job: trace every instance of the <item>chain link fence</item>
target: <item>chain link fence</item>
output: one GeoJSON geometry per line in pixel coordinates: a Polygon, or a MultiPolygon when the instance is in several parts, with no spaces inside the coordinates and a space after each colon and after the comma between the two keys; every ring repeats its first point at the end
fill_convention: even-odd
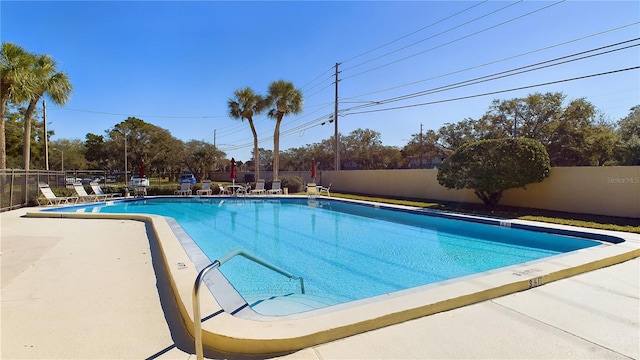
{"type": "Polygon", "coordinates": [[[38,205],[36,200],[39,195],[38,183],[47,183],[53,188],[64,188],[66,185],[64,172],[58,171],[30,170],[28,171],[20,169],[0,169],[0,203],[2,212],[26,206],[38,205]]]}
{"type": "Polygon", "coordinates": [[[106,178],[107,173],[101,170],[65,171],[28,170],[18,169],[0,169],[0,211],[3,212],[27,206],[38,206],[37,199],[40,195],[38,185],[40,183],[47,183],[52,189],[64,189],[67,185],[77,181],[84,181],[83,177],[90,179],[99,176],[106,178]]]}

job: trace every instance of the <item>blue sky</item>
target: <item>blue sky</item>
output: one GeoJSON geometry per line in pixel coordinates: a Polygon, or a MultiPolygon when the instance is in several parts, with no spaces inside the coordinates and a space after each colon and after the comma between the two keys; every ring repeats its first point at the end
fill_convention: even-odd
{"type": "MultiPolygon", "coordinates": [[[[339,62],[339,133],[346,135],[358,127],[379,131],[384,145],[403,146],[422,124],[425,131],[468,118],[478,119],[487,111],[493,99],[509,99],[537,92],[564,92],[568,100],[585,97],[614,122],[627,115],[632,106],[640,104],[640,73],[638,69],[564,82],[559,81],[640,66],[639,41],[627,43],[631,48],[499,79],[387,103],[388,99],[442,87],[606,46],[640,37],[640,1],[407,1],[397,1],[197,2],[148,1],[138,2],[27,2],[1,1],[1,41],[16,43],[31,52],[48,54],[58,61],[58,69],[67,72],[75,89],[71,99],[63,108],[47,103],[48,127],[56,132],[53,139],[83,139],[88,132],[100,135],[131,115],[170,131],[172,135],[185,141],[194,140],[214,141],[229,157],[249,161],[253,138],[247,123],[228,118],[226,102],[235,89],[249,86],[263,95],[271,81],[282,79],[293,82],[305,94],[304,113],[283,119],[280,148],[285,149],[319,142],[335,134],[333,124],[320,125],[332,116],[334,104],[334,65],[339,62]],[[358,110],[349,108],[361,105],[370,106],[358,110]]],[[[261,147],[272,150],[274,121],[263,115],[255,117],[261,147]]],[[[591,54],[622,48],[618,45],[591,54]]]]}

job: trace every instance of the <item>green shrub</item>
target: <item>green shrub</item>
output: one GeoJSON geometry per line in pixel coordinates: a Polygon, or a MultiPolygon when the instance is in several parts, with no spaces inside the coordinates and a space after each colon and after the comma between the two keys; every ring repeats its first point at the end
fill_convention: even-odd
{"type": "Polygon", "coordinates": [[[295,193],[303,191],[304,185],[304,180],[300,177],[298,176],[286,175],[280,177],[281,183],[281,188],[288,188],[288,192],[291,193],[295,193]]]}
{"type": "Polygon", "coordinates": [[[496,139],[484,140],[464,144],[442,163],[437,175],[438,182],[445,187],[452,189],[472,189],[476,195],[488,206],[496,206],[504,191],[513,188],[524,188],[528,184],[540,182],[550,175],[550,161],[549,156],[545,148],[539,141],[526,138],[518,138],[516,139],[496,139]]]}

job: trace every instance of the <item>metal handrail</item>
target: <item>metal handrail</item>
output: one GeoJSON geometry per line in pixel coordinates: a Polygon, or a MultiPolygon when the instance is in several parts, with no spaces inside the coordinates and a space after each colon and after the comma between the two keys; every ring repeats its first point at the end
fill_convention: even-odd
{"type": "Polygon", "coordinates": [[[304,280],[300,277],[294,275],[264,260],[241,249],[236,249],[226,254],[217,260],[222,265],[236,256],[242,256],[263,266],[267,268],[283,275],[289,278],[289,279],[300,280],[301,288],[301,293],[305,294],[304,280]]]}
{"type": "Polygon", "coordinates": [[[214,268],[218,267],[222,264],[217,260],[210,264],[200,271],[195,281],[192,297],[193,312],[194,328],[194,333],[196,353],[197,359],[200,360],[204,359],[203,350],[201,327],[201,319],[199,297],[199,291],[202,280],[207,273],[214,268]]]}
{"type": "Polygon", "coordinates": [[[208,265],[199,272],[194,284],[192,298],[194,325],[194,335],[197,360],[201,360],[204,358],[203,351],[201,321],[201,315],[199,297],[200,286],[204,278],[209,271],[220,266],[236,256],[242,256],[263,266],[269,269],[279,273],[289,278],[289,279],[300,280],[301,293],[305,295],[304,279],[301,277],[296,276],[280,268],[241,249],[236,249],[226,254],[217,260],[208,265]]]}

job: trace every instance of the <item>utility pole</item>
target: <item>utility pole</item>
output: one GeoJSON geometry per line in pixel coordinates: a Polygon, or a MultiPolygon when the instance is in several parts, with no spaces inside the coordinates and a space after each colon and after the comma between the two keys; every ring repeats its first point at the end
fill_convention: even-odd
{"type": "Polygon", "coordinates": [[[48,142],[47,129],[46,108],[46,103],[44,98],[42,102],[43,106],[43,123],[44,129],[43,127],[44,135],[43,133],[44,139],[44,146],[45,164],[45,168],[48,172],[50,170],[49,165],[49,159],[48,142]]]}
{"type": "Polygon", "coordinates": [[[420,127],[420,147],[419,151],[420,169],[424,168],[423,167],[423,125],[421,122],[420,127]]]}
{"type": "Polygon", "coordinates": [[[341,171],[340,162],[340,146],[338,124],[338,82],[339,82],[338,78],[339,70],[338,72],[339,63],[335,63],[335,92],[334,115],[334,129],[335,151],[335,171],[341,171]]]}
{"type": "Polygon", "coordinates": [[[213,144],[215,148],[216,146],[216,131],[218,130],[214,129],[213,140],[213,144]]]}

